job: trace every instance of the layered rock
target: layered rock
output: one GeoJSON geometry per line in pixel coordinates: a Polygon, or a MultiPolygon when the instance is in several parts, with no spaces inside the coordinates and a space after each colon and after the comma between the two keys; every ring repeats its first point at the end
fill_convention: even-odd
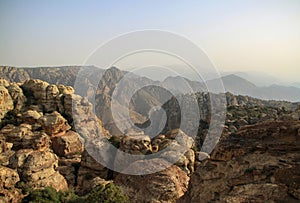
{"type": "Polygon", "coordinates": [[[69,158],[67,157],[72,157],[75,155],[81,155],[83,151],[83,142],[84,141],[80,140],[80,135],[77,133],[73,131],[69,131],[63,135],[58,137],[54,137],[52,140],[52,147],[55,153],[59,156],[69,158]]]}
{"type": "Polygon", "coordinates": [[[189,175],[193,173],[194,171],[195,157],[195,153],[192,148],[194,147],[194,140],[179,129],[175,129],[167,132],[166,135],[162,135],[162,134],[156,137],[152,140],[152,145],[156,152],[158,152],[159,157],[160,157],[168,161],[177,165],[178,166],[185,172],[189,175]]]}
{"type": "Polygon", "coordinates": [[[83,194],[91,190],[93,185],[96,184],[97,180],[107,179],[108,177],[108,169],[99,163],[85,150],[82,155],[80,166],[78,173],[78,180],[77,178],[78,189],[79,193],[83,194]]]}
{"type": "Polygon", "coordinates": [[[30,149],[22,149],[17,152],[10,160],[10,167],[16,169],[21,176],[21,180],[27,183],[30,187],[35,188],[42,188],[47,186],[51,186],[57,190],[66,190],[68,187],[67,183],[65,179],[57,170],[58,164],[58,160],[57,156],[53,153],[49,151],[41,152],[30,149]]]}
{"type": "Polygon", "coordinates": [[[10,110],[11,112],[14,108],[14,104],[12,99],[9,93],[9,92],[5,86],[0,85],[0,123],[1,121],[10,110]]]}
{"type": "MultiPolygon", "coordinates": [[[[97,138],[101,138],[106,139],[110,137],[109,133],[102,127],[102,122],[92,113],[92,106],[87,99],[74,94],[73,88],[62,85],[52,85],[40,80],[29,80],[22,83],[9,83],[3,80],[0,84],[3,91],[1,102],[5,102],[2,106],[1,112],[5,118],[0,130],[0,153],[1,165],[8,167],[8,171],[15,171],[19,179],[15,182],[21,182],[34,189],[50,186],[58,190],[66,190],[70,188],[74,188],[78,185],[79,190],[83,190],[84,186],[83,182],[90,187],[94,183],[101,181],[100,177],[107,178],[107,169],[103,169],[104,173],[99,172],[98,163],[84,155],[83,160],[81,158],[84,146],[84,140],[89,142],[97,138]],[[94,180],[89,182],[84,170],[87,169],[95,174],[94,180]],[[79,168],[82,174],[86,176],[78,176],[79,168]],[[93,171],[96,167],[96,173],[93,171]]],[[[9,192],[4,191],[4,201],[17,201],[17,194],[15,199],[9,192]]]]}
{"type": "Polygon", "coordinates": [[[20,180],[19,176],[17,172],[11,169],[6,167],[0,166],[0,202],[10,202],[15,203],[19,202],[22,198],[23,196],[20,190],[15,188],[15,184],[20,180]]]}
{"type": "Polygon", "coordinates": [[[46,133],[52,137],[62,136],[62,135],[66,134],[67,131],[71,129],[71,127],[68,123],[68,122],[65,118],[61,116],[61,114],[55,111],[53,112],[48,114],[47,112],[44,116],[40,117],[38,121],[46,133]]]}
{"type": "Polygon", "coordinates": [[[213,201],[220,202],[299,202],[300,181],[299,148],[299,137],[300,121],[269,121],[258,124],[241,128],[237,134],[232,134],[224,138],[218,145],[211,156],[211,159],[204,161],[192,176],[189,190],[182,202],[209,202],[213,201]]]}
{"type": "MultiPolygon", "coordinates": [[[[116,177],[115,182],[117,185],[121,186],[123,190],[129,197],[131,202],[174,202],[183,195],[186,191],[188,187],[189,178],[179,167],[172,165],[171,167],[167,167],[171,163],[167,163],[165,160],[159,159],[154,159],[150,161],[138,161],[133,163],[129,168],[137,170],[131,172],[134,174],[142,168],[150,169],[157,166],[165,166],[166,169],[156,173],[147,175],[130,175],[120,174],[116,177]]],[[[147,173],[147,171],[144,172],[147,173]]]]}

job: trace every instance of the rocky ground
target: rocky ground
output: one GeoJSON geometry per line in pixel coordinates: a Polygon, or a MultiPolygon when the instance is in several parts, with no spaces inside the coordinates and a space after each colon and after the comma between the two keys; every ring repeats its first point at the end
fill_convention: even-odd
{"type": "MultiPolygon", "coordinates": [[[[129,131],[121,136],[112,134],[104,128],[102,122],[93,114],[92,106],[87,99],[75,94],[71,86],[55,85],[39,80],[28,80],[18,83],[12,83],[1,79],[0,84],[0,190],[0,202],[18,202],[28,194],[21,189],[20,185],[25,185],[34,189],[44,188],[49,186],[62,191],[75,190],[77,194],[83,195],[89,192],[98,185],[105,185],[112,182],[121,187],[124,193],[129,196],[130,202],[280,202],[288,201],[293,202],[300,201],[299,147],[300,125],[300,112],[296,104],[288,103],[271,103],[246,97],[238,97],[227,93],[228,110],[222,138],[211,155],[199,151],[206,135],[209,122],[209,109],[204,109],[196,144],[186,133],[176,129],[176,123],[171,123],[175,127],[170,127],[158,136],[152,138],[141,132],[137,133],[129,131]],[[149,167],[168,166],[165,170],[149,175],[127,175],[123,173],[113,172],[95,160],[84,147],[90,144],[95,140],[100,147],[104,140],[109,140],[114,146],[127,153],[136,155],[159,154],[151,163],[140,160],[129,162],[123,161],[121,153],[107,154],[106,158],[125,171],[129,168],[137,171],[149,163],[149,167]],[[180,159],[174,164],[169,166],[179,155],[180,159]],[[185,149],[185,153],[181,154],[181,149],[185,149]]],[[[201,96],[200,100],[205,101],[205,95],[201,96]]]]}

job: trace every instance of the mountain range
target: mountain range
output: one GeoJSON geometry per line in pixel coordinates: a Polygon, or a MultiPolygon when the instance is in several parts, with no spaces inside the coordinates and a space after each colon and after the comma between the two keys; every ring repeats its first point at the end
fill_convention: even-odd
{"type": "MultiPolygon", "coordinates": [[[[294,102],[300,101],[300,86],[298,83],[294,83],[289,86],[283,85],[278,80],[274,79],[274,83],[271,82],[272,78],[268,76],[264,77],[257,75],[257,84],[253,83],[255,74],[249,74],[238,72],[234,74],[224,75],[220,78],[224,85],[225,91],[230,92],[234,94],[248,96],[266,100],[282,100],[294,102]],[[265,83],[261,81],[265,78],[267,78],[265,83]],[[269,84],[271,85],[260,86],[263,84],[269,84]]],[[[61,84],[72,86],[73,87],[78,73],[82,67],[80,66],[45,67],[31,68],[24,68],[8,67],[2,66],[0,72],[0,77],[11,82],[20,82],[32,78],[40,79],[50,83],[61,84]]],[[[161,86],[176,93],[183,93],[207,91],[207,86],[209,86],[212,93],[219,93],[218,89],[214,88],[220,79],[211,79],[205,82],[194,81],[180,76],[171,76],[162,81],[153,81],[148,78],[139,76],[129,73],[127,78],[134,78],[134,82],[138,78],[142,78],[139,83],[149,83],[161,86]]],[[[97,68],[93,66],[84,66],[86,82],[91,86],[97,86],[97,84],[91,84],[96,82],[96,78],[101,78],[101,75],[106,71],[103,69],[97,68]]],[[[123,71],[119,71],[124,75],[129,72],[123,71]]]]}

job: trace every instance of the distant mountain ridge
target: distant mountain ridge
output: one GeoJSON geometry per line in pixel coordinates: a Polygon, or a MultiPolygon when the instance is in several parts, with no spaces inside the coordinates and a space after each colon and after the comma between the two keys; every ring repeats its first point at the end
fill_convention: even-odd
{"type": "MultiPolygon", "coordinates": [[[[97,68],[93,66],[71,66],[51,67],[21,68],[1,66],[0,77],[11,82],[19,82],[34,78],[43,80],[50,83],[67,85],[70,86],[74,86],[77,74],[82,67],[84,67],[87,80],[82,82],[87,83],[90,87],[99,85],[94,83],[92,79],[96,77],[100,78],[98,74],[102,75],[105,71],[104,69],[97,68]]],[[[233,74],[220,77],[224,85],[225,91],[230,92],[234,94],[254,97],[259,99],[270,100],[284,100],[294,102],[300,102],[300,87],[298,83],[292,86],[285,86],[276,84],[268,86],[261,87],[241,77],[233,74]]],[[[211,88],[208,90],[214,93],[219,93],[219,90],[214,88],[216,83],[218,83],[218,79],[214,79],[203,82],[193,81],[183,77],[177,76],[175,77],[171,76],[162,81],[163,82],[156,81],[156,84],[166,88],[167,89],[179,94],[186,93],[207,91],[207,86],[211,88]]],[[[148,78],[130,74],[129,78],[133,78],[132,82],[139,80],[139,83],[147,83],[147,81],[153,81],[148,78]]],[[[124,75],[129,72],[119,70],[124,75]]],[[[87,93],[92,90],[87,90],[87,93]]]]}
{"type": "Polygon", "coordinates": [[[214,79],[203,82],[190,81],[190,80],[183,78],[179,79],[178,77],[170,77],[161,83],[167,84],[170,89],[176,85],[182,83],[182,79],[186,80],[186,81],[194,92],[203,91],[208,91],[206,87],[209,87],[209,92],[216,93],[221,93],[220,89],[216,88],[221,78],[223,83],[225,91],[238,95],[249,96],[265,100],[272,100],[298,102],[300,101],[300,88],[292,86],[288,86],[278,85],[274,84],[269,86],[260,87],[249,81],[243,78],[233,74],[231,74],[222,77],[219,79],[214,79]]]}

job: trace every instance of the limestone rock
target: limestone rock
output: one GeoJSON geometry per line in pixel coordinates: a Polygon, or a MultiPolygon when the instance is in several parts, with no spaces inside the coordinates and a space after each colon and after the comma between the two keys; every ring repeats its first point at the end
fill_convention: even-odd
{"type": "Polygon", "coordinates": [[[15,150],[21,149],[23,144],[22,142],[24,137],[33,137],[32,126],[28,124],[21,124],[20,126],[16,126],[9,124],[8,124],[0,130],[0,136],[4,137],[5,138],[7,142],[13,143],[13,145],[12,149],[15,150]]]}
{"type": "Polygon", "coordinates": [[[77,184],[77,180],[78,170],[80,166],[81,156],[79,155],[75,156],[71,157],[73,158],[67,158],[63,157],[59,158],[58,166],[58,170],[61,175],[63,175],[67,182],[70,189],[74,189],[77,184]]]}
{"type": "Polygon", "coordinates": [[[0,165],[5,166],[7,166],[9,164],[9,160],[12,155],[13,157],[14,151],[11,150],[11,149],[13,145],[14,144],[5,141],[5,138],[0,136],[0,163],[1,161],[0,165]]]}
{"type": "Polygon", "coordinates": [[[49,136],[42,132],[36,131],[37,132],[32,132],[32,126],[28,124],[22,124],[19,126],[14,126],[9,124],[2,128],[0,132],[0,137],[4,137],[6,141],[12,143],[13,145],[12,149],[15,150],[32,148],[37,150],[44,151],[50,147],[51,140],[50,140],[49,136]]]}
{"type": "Polygon", "coordinates": [[[58,85],[57,88],[58,86],[59,93],[64,95],[69,94],[74,94],[74,88],[70,86],[58,85]]]}
{"type": "Polygon", "coordinates": [[[64,191],[68,190],[68,185],[66,179],[60,173],[56,171],[56,172],[51,175],[48,177],[44,179],[40,179],[34,182],[30,182],[30,185],[34,188],[38,188],[51,187],[57,190],[58,191],[64,191]]]}
{"type": "MultiPolygon", "coordinates": [[[[121,186],[123,190],[129,197],[132,203],[133,202],[174,202],[183,195],[186,191],[188,187],[189,178],[181,169],[176,166],[172,165],[172,166],[162,171],[153,174],[145,175],[137,175],[139,176],[120,174],[115,178],[115,184],[121,186]]],[[[135,167],[138,172],[140,167],[145,167],[145,163],[147,167],[155,167],[155,165],[169,165],[166,161],[159,159],[154,159],[150,162],[146,161],[139,161],[132,164],[133,165],[129,167],[134,169],[135,167]]]]}
{"type": "Polygon", "coordinates": [[[49,83],[36,79],[32,80],[26,80],[22,86],[24,90],[26,95],[32,95],[37,104],[41,105],[45,111],[46,112],[51,112],[56,110],[57,109],[56,100],[55,98],[59,95],[59,90],[56,85],[50,85],[49,83]]]}
{"type": "Polygon", "coordinates": [[[30,153],[25,152],[27,156],[20,167],[18,169],[22,177],[22,181],[27,182],[31,187],[35,188],[39,188],[43,187],[50,186],[58,190],[66,190],[68,187],[67,183],[65,179],[62,175],[57,172],[58,163],[58,159],[56,155],[48,151],[44,152],[34,151],[30,153]]]}
{"type": "Polygon", "coordinates": [[[20,88],[18,84],[14,83],[11,83],[7,88],[13,100],[14,106],[14,113],[17,113],[21,111],[25,104],[26,100],[26,98],[24,94],[23,95],[23,90],[20,88]]]}
{"type": "Polygon", "coordinates": [[[80,192],[84,193],[85,191],[89,191],[91,188],[91,184],[95,178],[99,177],[99,178],[103,179],[107,179],[108,175],[108,169],[99,163],[85,150],[82,155],[80,166],[78,173],[78,180],[77,178],[78,183],[78,187],[80,191],[80,192]]]}
{"type": "Polygon", "coordinates": [[[195,154],[193,150],[190,148],[193,148],[194,144],[194,140],[179,129],[174,129],[167,132],[166,135],[160,135],[155,137],[152,141],[152,145],[159,157],[177,165],[178,166],[189,175],[193,173],[194,172],[195,154]]]}
{"type": "Polygon", "coordinates": [[[0,202],[9,202],[16,203],[20,201],[23,196],[22,195],[21,191],[15,188],[14,185],[20,180],[19,176],[17,172],[11,169],[6,167],[0,166],[0,202]]]}
{"type": "Polygon", "coordinates": [[[152,153],[152,149],[150,137],[145,135],[124,135],[126,136],[122,137],[120,145],[120,150],[127,153],[132,154],[147,154],[152,153]]]}
{"type": "Polygon", "coordinates": [[[0,86],[0,123],[3,118],[4,118],[6,113],[14,109],[14,106],[13,101],[8,91],[4,86],[0,86]]]}
{"type": "Polygon", "coordinates": [[[83,151],[83,142],[80,138],[79,134],[73,131],[68,131],[67,133],[62,136],[53,138],[52,141],[52,147],[54,151],[58,156],[63,157],[70,157],[73,155],[80,155],[83,151]]]}
{"type": "Polygon", "coordinates": [[[55,173],[58,166],[58,159],[56,155],[50,152],[42,152],[34,151],[28,155],[20,169],[21,169],[22,178],[26,181],[38,181],[36,180],[47,178],[55,173]]]}
{"type": "Polygon", "coordinates": [[[191,177],[190,187],[182,202],[284,202],[295,202],[299,201],[300,181],[300,167],[299,163],[300,157],[299,153],[300,147],[300,142],[298,131],[300,127],[300,121],[269,121],[254,125],[242,127],[238,132],[222,139],[213,152],[210,159],[205,160],[191,177]]]}
{"type": "Polygon", "coordinates": [[[52,113],[46,113],[44,116],[40,117],[38,121],[47,134],[51,136],[51,137],[60,136],[64,135],[71,127],[68,123],[66,119],[59,114],[59,113],[55,111],[52,113]]]}
{"type": "Polygon", "coordinates": [[[10,189],[14,188],[14,185],[20,180],[19,176],[17,172],[11,169],[6,167],[0,166],[0,187],[1,189],[5,188],[6,189],[10,189]]]}
{"type": "Polygon", "coordinates": [[[24,163],[27,158],[34,150],[32,149],[23,149],[19,150],[10,158],[9,163],[9,167],[13,169],[17,169],[22,167],[24,163]]]}
{"type": "Polygon", "coordinates": [[[35,131],[31,136],[27,136],[23,137],[22,142],[22,148],[25,149],[32,149],[37,150],[41,152],[45,151],[49,149],[51,145],[51,140],[49,136],[46,133],[38,131],[35,131]]]}
{"type": "Polygon", "coordinates": [[[38,119],[42,116],[42,113],[40,113],[34,110],[28,110],[23,113],[22,114],[22,119],[23,123],[27,123],[32,125],[36,123],[37,123],[38,119]]]}
{"type": "Polygon", "coordinates": [[[10,84],[7,80],[3,79],[0,79],[0,86],[8,87],[10,84]]]}

